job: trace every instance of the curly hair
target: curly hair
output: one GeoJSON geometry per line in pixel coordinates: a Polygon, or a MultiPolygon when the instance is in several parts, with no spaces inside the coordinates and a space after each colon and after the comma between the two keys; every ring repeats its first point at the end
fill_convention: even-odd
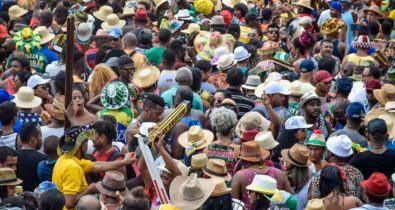
{"type": "Polygon", "coordinates": [[[215,129],[217,133],[223,135],[227,135],[236,124],[237,122],[237,117],[234,111],[231,110],[224,107],[222,107],[214,109],[210,116],[210,120],[211,124],[215,129]]]}
{"type": "Polygon", "coordinates": [[[94,69],[94,73],[92,78],[92,82],[90,84],[89,88],[90,92],[90,96],[92,96],[92,97],[100,94],[103,87],[110,81],[117,78],[117,77],[113,70],[105,64],[97,64],[94,69]]]}

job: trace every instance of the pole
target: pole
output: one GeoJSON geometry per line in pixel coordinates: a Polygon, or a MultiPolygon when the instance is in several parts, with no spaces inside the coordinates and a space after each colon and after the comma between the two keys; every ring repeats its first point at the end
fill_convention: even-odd
{"type": "MultiPolygon", "coordinates": [[[[67,36],[66,34],[67,40],[66,62],[65,83],[65,107],[68,108],[70,104],[72,97],[73,72],[73,53],[74,43],[73,45],[74,39],[74,17],[70,15],[67,19],[67,36]]],[[[70,122],[68,118],[65,111],[65,117],[64,126],[65,132],[70,126],[70,122]]]]}

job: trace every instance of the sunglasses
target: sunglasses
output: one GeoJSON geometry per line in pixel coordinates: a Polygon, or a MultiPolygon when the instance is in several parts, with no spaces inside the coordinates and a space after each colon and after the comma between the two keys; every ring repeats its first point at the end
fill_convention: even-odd
{"type": "Polygon", "coordinates": [[[119,41],[121,39],[117,38],[110,38],[110,41],[119,41]]]}
{"type": "Polygon", "coordinates": [[[135,69],[135,67],[130,67],[132,68],[124,68],[123,70],[128,72],[131,73],[135,72],[136,67],[135,69]]]}
{"type": "Polygon", "coordinates": [[[266,32],[269,34],[279,34],[279,31],[275,30],[270,30],[266,32]]]}

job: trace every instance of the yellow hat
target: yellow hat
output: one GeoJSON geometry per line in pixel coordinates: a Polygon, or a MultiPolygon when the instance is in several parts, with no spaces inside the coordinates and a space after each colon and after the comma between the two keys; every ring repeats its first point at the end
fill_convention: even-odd
{"type": "Polygon", "coordinates": [[[201,13],[205,15],[210,15],[214,7],[214,4],[209,0],[196,0],[194,3],[194,7],[196,8],[196,12],[199,13],[201,13]]]}

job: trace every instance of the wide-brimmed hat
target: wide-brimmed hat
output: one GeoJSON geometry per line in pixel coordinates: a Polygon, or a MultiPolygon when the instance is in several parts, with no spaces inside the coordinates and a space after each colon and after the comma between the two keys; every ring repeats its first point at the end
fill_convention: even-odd
{"type": "Polygon", "coordinates": [[[291,83],[288,89],[290,97],[291,96],[297,96],[295,97],[301,96],[305,94],[305,92],[303,92],[303,90],[301,82],[297,80],[296,80],[292,82],[291,83]]]}
{"type": "Polygon", "coordinates": [[[48,28],[44,26],[40,26],[36,28],[35,27],[34,31],[39,34],[41,35],[41,40],[40,44],[45,44],[51,41],[55,38],[55,34],[49,32],[48,28]]]}
{"type": "Polygon", "coordinates": [[[132,81],[137,87],[142,88],[146,88],[151,86],[157,82],[159,78],[160,74],[160,73],[159,69],[154,66],[151,65],[151,66],[141,68],[136,70],[136,72],[134,73],[132,81]]]}
{"type": "Polygon", "coordinates": [[[67,39],[67,38],[66,34],[59,34],[57,35],[56,35],[54,39],[53,39],[51,43],[51,48],[52,46],[53,50],[59,53],[61,53],[64,45],[66,43],[67,39]]]}
{"type": "Polygon", "coordinates": [[[373,90],[373,94],[374,96],[380,103],[384,105],[389,101],[395,101],[395,86],[391,84],[385,84],[379,89],[373,90]]]}
{"type": "Polygon", "coordinates": [[[269,151],[272,150],[279,145],[279,144],[280,143],[275,140],[271,131],[263,131],[256,134],[254,141],[258,142],[258,143],[260,147],[261,148],[269,151]]]}
{"type": "Polygon", "coordinates": [[[176,206],[181,209],[199,209],[212,193],[215,187],[215,183],[210,179],[198,178],[196,173],[193,173],[189,176],[177,176],[171,183],[169,192],[172,203],[176,206]]]}
{"type": "Polygon", "coordinates": [[[341,135],[337,136],[330,136],[326,143],[326,146],[329,151],[337,156],[342,158],[346,158],[352,155],[353,154],[352,143],[352,142],[348,136],[344,135],[341,135]]]}
{"type": "Polygon", "coordinates": [[[311,7],[311,1],[309,0],[298,0],[297,2],[293,3],[294,5],[301,6],[307,8],[311,10],[315,10],[311,7]]]}
{"type": "MultiPolygon", "coordinates": [[[[371,120],[379,118],[384,120],[387,128],[387,134],[388,134],[390,139],[395,139],[395,114],[382,109],[374,109],[367,113],[364,118],[365,120],[365,125],[369,125],[368,124],[371,120]]],[[[390,103],[389,101],[387,104],[390,103]]]]}
{"type": "Polygon", "coordinates": [[[193,146],[197,150],[202,149],[206,147],[212,142],[214,138],[214,134],[209,130],[202,129],[198,126],[191,126],[189,130],[183,133],[178,137],[178,141],[181,146],[185,148],[193,146]]]}
{"type": "Polygon", "coordinates": [[[373,44],[370,40],[369,36],[367,35],[359,35],[357,38],[356,36],[352,42],[352,46],[355,48],[370,49],[373,45],[373,44]]]}
{"type": "Polygon", "coordinates": [[[230,181],[232,178],[232,176],[228,173],[226,165],[224,160],[220,159],[209,159],[207,163],[202,169],[203,173],[208,176],[212,178],[218,178],[222,179],[226,181],[230,181]]]}
{"type": "Polygon", "coordinates": [[[41,49],[41,35],[36,32],[35,32],[29,27],[25,27],[20,31],[16,33],[13,37],[14,45],[15,43],[15,48],[20,50],[26,53],[29,53],[37,49],[41,49]]]}
{"type": "Polygon", "coordinates": [[[300,144],[295,144],[289,149],[283,149],[281,152],[281,156],[289,163],[296,166],[303,167],[307,167],[312,164],[309,160],[309,156],[310,152],[309,152],[308,148],[300,144]]]}
{"type": "Polygon", "coordinates": [[[213,59],[215,50],[220,47],[226,47],[231,53],[235,42],[235,40],[233,36],[229,34],[222,34],[219,32],[212,32],[200,31],[200,32],[196,37],[194,41],[194,45],[195,49],[197,52],[199,57],[204,60],[210,61],[213,59]]]}
{"type": "Polygon", "coordinates": [[[306,206],[305,210],[325,210],[325,205],[323,200],[321,199],[313,199],[309,200],[306,206]]]}
{"type": "Polygon", "coordinates": [[[123,82],[119,81],[113,81],[105,86],[102,91],[100,97],[101,102],[105,108],[112,109],[118,109],[124,106],[128,101],[129,96],[129,92],[127,87],[123,82]]]}
{"type": "Polygon", "coordinates": [[[239,158],[246,161],[253,162],[261,162],[261,161],[266,159],[270,156],[270,152],[266,150],[260,148],[259,144],[255,141],[247,141],[242,144],[241,151],[239,158]]]}
{"type": "Polygon", "coordinates": [[[191,167],[192,171],[194,169],[201,169],[207,164],[208,160],[208,158],[207,154],[203,153],[199,153],[199,154],[192,155],[191,162],[191,167]]]}
{"type": "Polygon", "coordinates": [[[181,30],[181,32],[186,34],[190,34],[194,32],[200,32],[200,28],[199,24],[193,23],[191,23],[189,24],[187,29],[181,30]]]}
{"type": "Polygon", "coordinates": [[[55,97],[52,104],[45,104],[44,106],[51,116],[51,117],[61,121],[64,121],[65,115],[65,97],[63,96],[59,96],[55,97]]]}
{"type": "Polygon", "coordinates": [[[370,11],[377,14],[379,19],[383,18],[383,14],[381,13],[380,9],[377,5],[374,5],[370,6],[370,7],[363,10],[364,13],[368,13],[366,12],[370,11]]]}
{"type": "Polygon", "coordinates": [[[215,49],[213,58],[212,58],[210,63],[212,64],[210,65],[218,65],[219,57],[222,57],[220,56],[225,55],[231,53],[227,47],[217,47],[219,48],[215,49]]]}
{"type": "Polygon", "coordinates": [[[24,87],[19,88],[18,93],[17,91],[16,97],[11,101],[15,103],[18,108],[28,109],[37,107],[42,103],[42,99],[34,95],[34,92],[32,88],[26,86],[22,86],[24,87]]]}
{"type": "Polygon", "coordinates": [[[293,67],[290,62],[289,58],[289,54],[285,52],[283,52],[277,51],[273,58],[271,58],[272,62],[281,66],[289,69],[293,69],[293,67]]]}
{"type": "Polygon", "coordinates": [[[251,57],[251,53],[248,52],[245,48],[246,47],[240,46],[238,47],[236,47],[234,51],[235,60],[239,62],[242,61],[243,61],[251,57]]]}
{"type": "Polygon", "coordinates": [[[242,138],[244,133],[248,131],[256,130],[257,131],[265,131],[269,130],[271,123],[271,122],[264,117],[258,112],[252,111],[245,113],[239,120],[236,126],[235,131],[235,132],[239,138],[242,138]]]}
{"type": "Polygon", "coordinates": [[[19,185],[23,182],[22,180],[17,178],[14,170],[10,168],[2,167],[4,168],[0,168],[0,186],[14,186],[19,185]]]}
{"type": "Polygon", "coordinates": [[[232,191],[232,189],[227,187],[225,180],[217,178],[212,178],[211,180],[215,183],[215,187],[211,195],[212,197],[216,197],[228,194],[232,191]]]}
{"type": "Polygon", "coordinates": [[[388,181],[387,177],[383,174],[379,172],[373,172],[369,178],[369,179],[362,181],[361,186],[363,187],[367,194],[369,194],[378,197],[386,197],[390,191],[391,191],[392,187],[388,182],[388,181]]]}
{"type": "Polygon", "coordinates": [[[242,88],[249,90],[254,90],[259,86],[257,85],[261,84],[261,78],[257,75],[248,75],[247,79],[246,80],[245,84],[242,85],[242,88]]]}
{"type": "Polygon", "coordinates": [[[264,72],[266,72],[266,75],[268,75],[268,72],[272,71],[274,69],[274,65],[272,61],[270,60],[266,60],[258,63],[253,69],[249,70],[249,75],[259,75],[264,72]]]}
{"type": "Polygon", "coordinates": [[[258,55],[270,55],[275,53],[281,50],[280,45],[279,43],[271,40],[268,40],[263,43],[262,47],[257,50],[258,55]]]}
{"type": "Polygon", "coordinates": [[[337,18],[332,18],[325,21],[321,27],[321,33],[325,35],[335,33],[333,32],[338,32],[340,28],[340,25],[337,18]]]}
{"type": "Polygon", "coordinates": [[[135,14],[135,5],[136,1],[129,1],[125,2],[125,5],[123,9],[122,17],[129,16],[134,16],[135,14]]]}
{"type": "Polygon", "coordinates": [[[320,129],[316,129],[310,137],[307,143],[305,144],[307,145],[311,145],[315,146],[326,147],[325,136],[323,135],[321,130],[320,129]]]}
{"type": "Polygon", "coordinates": [[[395,101],[388,101],[385,105],[385,106],[384,110],[388,112],[393,113],[395,112],[395,101]]]}
{"type": "Polygon", "coordinates": [[[19,18],[28,13],[28,10],[25,9],[17,5],[15,5],[11,6],[8,10],[8,13],[10,17],[10,21],[15,20],[19,18]]]}
{"type": "Polygon", "coordinates": [[[226,6],[232,8],[234,8],[235,5],[239,3],[243,3],[243,4],[247,5],[247,1],[245,0],[222,0],[222,3],[226,6]]]}
{"type": "Polygon", "coordinates": [[[236,62],[234,54],[230,53],[230,54],[223,55],[219,57],[218,65],[217,66],[218,70],[219,70],[223,71],[228,70],[233,67],[237,64],[237,60],[236,62]]]}
{"type": "Polygon", "coordinates": [[[93,15],[97,18],[102,21],[106,21],[108,16],[111,14],[113,14],[113,8],[107,5],[103,5],[105,6],[101,6],[98,11],[94,12],[93,15]]]}
{"type": "Polygon", "coordinates": [[[110,30],[115,27],[119,27],[122,28],[126,25],[126,21],[124,20],[120,20],[118,16],[115,14],[110,14],[109,16],[108,14],[106,21],[101,24],[101,27],[105,30],[110,30]]]}
{"type": "Polygon", "coordinates": [[[316,94],[315,90],[311,90],[306,93],[300,98],[299,107],[303,107],[303,105],[307,102],[311,100],[320,100],[319,96],[316,94]]]}
{"type": "Polygon", "coordinates": [[[246,189],[252,191],[268,195],[272,195],[276,192],[277,188],[277,182],[274,178],[270,177],[271,176],[256,174],[258,175],[255,175],[253,180],[251,184],[246,187],[246,189]]]}
{"type": "Polygon", "coordinates": [[[191,16],[190,15],[190,14],[188,10],[186,9],[181,9],[183,10],[179,10],[177,14],[174,16],[179,20],[183,21],[185,20],[190,21],[194,18],[191,16]]]}
{"type": "Polygon", "coordinates": [[[290,83],[288,80],[276,80],[272,79],[272,80],[268,78],[269,79],[266,79],[265,83],[261,83],[255,90],[255,96],[261,98],[263,94],[269,94],[267,95],[276,94],[289,95],[288,87],[290,83]]]}
{"type": "Polygon", "coordinates": [[[117,197],[118,193],[123,196],[125,196],[127,192],[125,177],[124,176],[121,172],[117,171],[106,171],[102,181],[96,183],[96,187],[100,193],[113,197],[117,197]]]}
{"type": "Polygon", "coordinates": [[[298,129],[305,129],[310,128],[314,125],[312,124],[307,124],[304,117],[302,116],[293,116],[289,118],[288,118],[285,123],[285,129],[289,130],[298,129]]]}
{"type": "Polygon", "coordinates": [[[67,153],[74,155],[78,150],[83,142],[88,139],[94,140],[95,138],[95,131],[89,126],[72,126],[66,130],[64,135],[60,138],[58,146],[60,151],[60,152],[67,153]]]}
{"type": "Polygon", "coordinates": [[[77,28],[76,33],[75,31],[76,35],[78,41],[84,44],[89,42],[92,36],[93,31],[92,24],[88,23],[80,23],[77,28]]]}

